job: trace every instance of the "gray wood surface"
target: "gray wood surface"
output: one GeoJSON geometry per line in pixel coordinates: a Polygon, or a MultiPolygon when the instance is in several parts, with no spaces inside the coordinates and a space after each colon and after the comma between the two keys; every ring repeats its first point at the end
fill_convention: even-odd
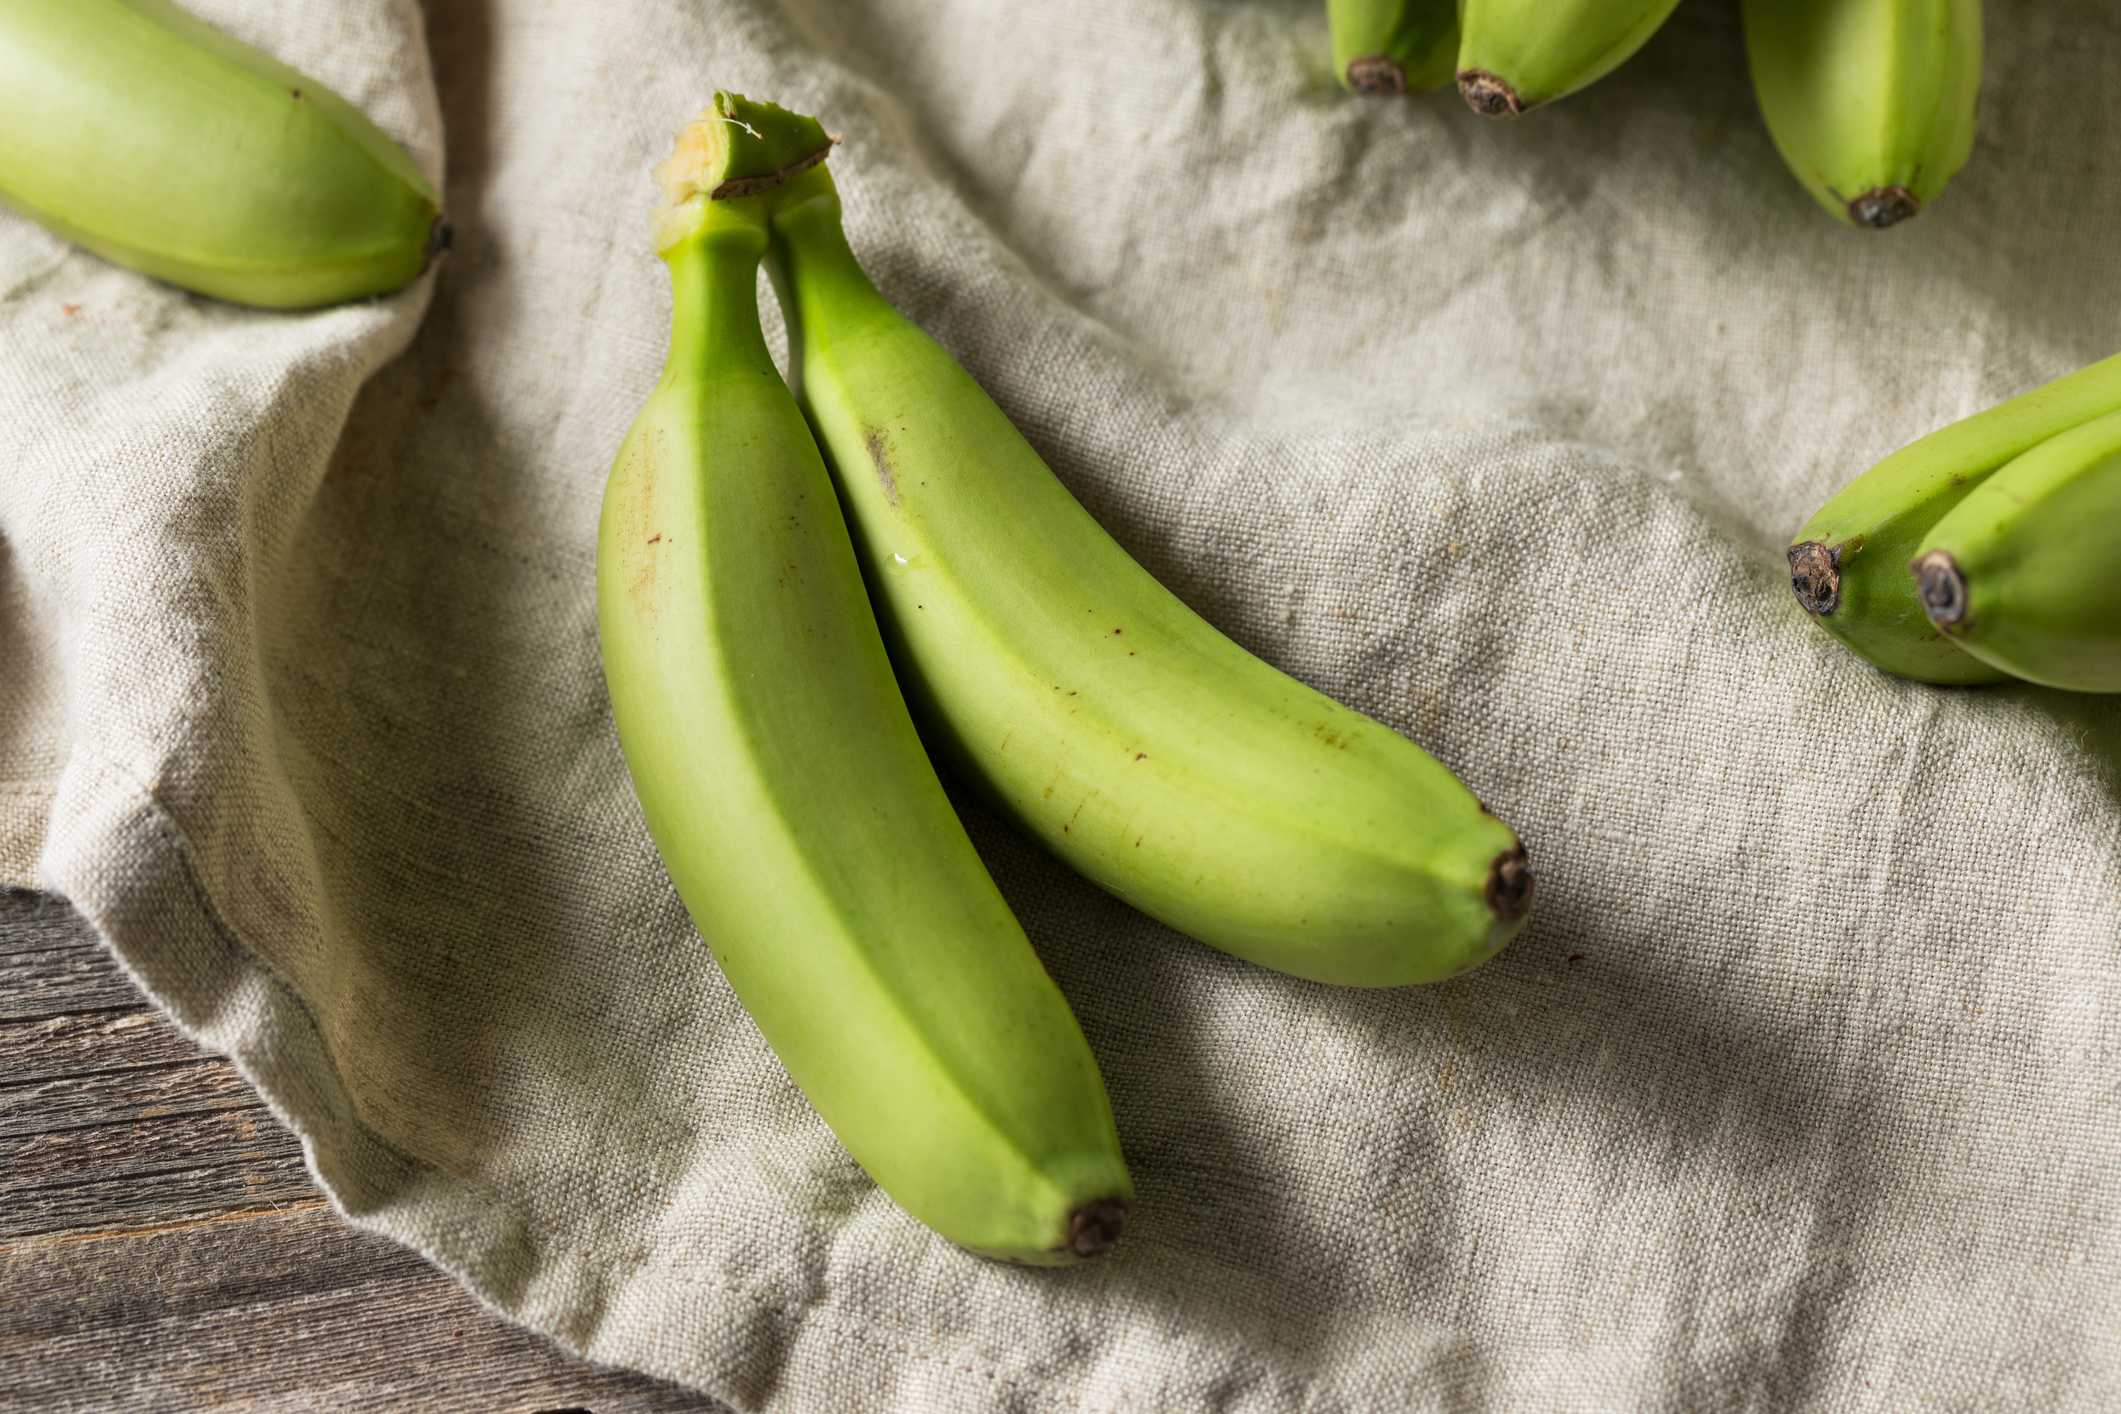
{"type": "Polygon", "coordinates": [[[413,1410],[497,1414],[574,1410],[624,1414],[722,1410],[712,1399],[636,1375],[595,1368],[486,1313],[452,1281],[407,1250],[344,1225],[309,1179],[298,1146],[226,1061],[201,1051],[152,1009],[63,901],[0,889],[0,1392],[0,1410],[413,1410]]]}

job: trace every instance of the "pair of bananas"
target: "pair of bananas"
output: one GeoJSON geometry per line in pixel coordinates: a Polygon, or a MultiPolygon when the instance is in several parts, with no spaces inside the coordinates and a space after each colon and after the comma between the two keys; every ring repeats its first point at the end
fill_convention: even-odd
{"type": "Polygon", "coordinates": [[[1931,683],[1968,684],[2017,679],[2082,692],[2121,693],[2121,355],[2116,355],[1923,438],[1880,462],[1837,494],[1800,530],[1787,552],[1794,594],[1815,622],[1871,662],[1895,674],[1931,683]]]}
{"type": "MultiPolygon", "coordinates": [[[[1963,166],[1971,151],[1982,54],[1981,0],[1744,0],[1744,27],[1755,90],[1772,137],[1793,173],[1830,212],[1852,225],[1882,229],[1919,212],[1963,166]]],[[[1335,70],[1344,86],[1360,94],[1395,95],[1454,82],[1475,112],[1502,119],[1585,88],[1635,53],[1667,19],[1677,0],[1327,0],[1335,70]]]]}
{"type": "Polygon", "coordinates": [[[1454,81],[1471,108],[1487,117],[1510,118],[1533,106],[1566,96],[1604,76],[1639,49],[1663,23],[1678,0],[1327,0],[1335,68],[1343,85],[1358,93],[1385,96],[1441,87],[1454,81]]]}
{"type": "Polygon", "coordinates": [[[203,23],[167,0],[8,0],[0,6],[0,202],[107,259],[178,286],[242,305],[304,309],[389,292],[419,276],[451,238],[437,194],[409,157],[360,112],[320,84],[203,23]]]}
{"type": "Polygon", "coordinates": [[[669,364],[619,450],[604,499],[597,557],[598,620],[613,714],[645,819],[680,894],[740,999],[791,1075],[852,1155],[904,1209],[965,1248],[1017,1262],[1066,1263],[1109,1249],[1130,1214],[1133,1194],[1100,1075],[1072,1014],[976,856],[935,775],[930,752],[1022,831],[1121,899],[1217,948],[1308,979],[1367,987],[1439,980],[1483,962],[1522,926],[1532,886],[1521,843],[1443,767],[1399,735],[1284,676],[1238,648],[1156,583],[1082,509],[970,375],[875,290],[849,249],[826,156],[832,142],[815,120],[720,92],[655,172],[666,197],[653,228],[675,292],[669,364]],[[763,259],[785,311],[797,392],[781,379],[762,337],[754,286],[763,259]]]}

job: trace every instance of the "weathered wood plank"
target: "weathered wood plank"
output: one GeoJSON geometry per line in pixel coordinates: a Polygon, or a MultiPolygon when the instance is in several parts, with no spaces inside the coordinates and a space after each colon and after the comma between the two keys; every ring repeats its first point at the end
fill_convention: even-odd
{"type": "Polygon", "coordinates": [[[68,1129],[0,1144],[0,1171],[7,1175],[0,1194],[0,1243],[30,1237],[159,1226],[232,1213],[249,1213],[319,1199],[295,1140],[258,1109],[226,1115],[185,1117],[174,1122],[68,1129]]]}
{"type": "Polygon", "coordinates": [[[606,1414],[721,1410],[711,1399],[633,1374],[597,1370],[485,1312],[453,1282],[408,1251],[343,1225],[307,1177],[298,1144],[224,1059],[202,1053],[145,1002],[79,919],[59,901],[0,890],[0,1292],[0,1410],[431,1410],[441,1414],[517,1414],[574,1409],[606,1414]]]}
{"type": "Polygon", "coordinates": [[[124,1069],[143,1068],[189,1061],[200,1055],[197,1047],[150,1011],[58,1015],[37,1021],[0,1022],[0,1088],[57,1077],[80,1077],[124,1069]]]}
{"type": "Polygon", "coordinates": [[[61,949],[45,948],[15,953],[0,961],[0,1021],[32,1021],[55,1016],[137,1011],[146,1005],[140,993],[97,945],[91,942],[61,949]]]}
{"type": "Polygon", "coordinates": [[[722,1408],[705,1397],[629,1373],[598,1370],[483,1312],[466,1294],[403,1248],[349,1230],[326,1210],[308,1210],[178,1226],[163,1232],[26,1244],[0,1252],[0,1364],[14,1407],[67,1411],[123,1408],[147,1411],[420,1410],[444,1414],[500,1414],[578,1408],[601,1414],[657,1414],[722,1408]]]}
{"type": "Polygon", "coordinates": [[[197,1055],[191,1060],[130,1069],[106,1068],[88,1075],[52,1077],[15,1084],[0,1084],[0,1139],[91,1127],[129,1126],[136,1122],[260,1107],[257,1097],[225,1061],[197,1055]]]}
{"type": "Polygon", "coordinates": [[[19,951],[34,951],[94,940],[93,929],[62,899],[30,891],[0,888],[0,958],[19,951]]]}

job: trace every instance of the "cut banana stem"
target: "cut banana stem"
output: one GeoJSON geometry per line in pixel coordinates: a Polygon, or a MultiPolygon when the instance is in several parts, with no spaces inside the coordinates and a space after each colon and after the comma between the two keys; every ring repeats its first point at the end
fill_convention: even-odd
{"type": "Polygon", "coordinates": [[[1452,83],[1458,43],[1456,0],[1328,0],[1328,15],[1332,38],[1335,72],[1343,86],[1359,94],[1388,97],[1445,86],[1452,83]]]}
{"type": "Polygon", "coordinates": [[[2121,411],[2060,433],[2012,460],[1972,491],[1936,525],[1908,566],[1927,614],[1957,644],[1993,667],[2038,684],[2086,692],[2121,693],[2121,411]]]}
{"type": "Polygon", "coordinates": [[[673,282],[674,318],[668,366],[620,449],[605,495],[596,562],[600,639],[614,717],[644,817],[676,888],[738,997],[791,1076],[858,1163],[907,1211],[950,1240],[989,1256],[1042,1265],[1094,1257],[1113,1245],[1133,1208],[1131,1188],[1098,1068],[1074,1019],[982,865],[937,780],[895,683],[820,453],[762,338],[755,289],[773,191],[716,200],[725,183],[768,177],[799,159],[771,140],[789,133],[821,154],[829,139],[777,110],[722,93],[656,173],[667,195],[654,227],[673,282]]]}
{"type": "Polygon", "coordinates": [[[9,0],[0,6],[0,202],[112,261],[184,288],[239,304],[276,308],[319,306],[391,291],[416,278],[450,239],[436,192],[410,159],[361,113],[322,85],[213,29],[165,0],[9,0]]]}
{"type": "Polygon", "coordinates": [[[1793,594],[1818,625],[1875,665],[1899,675],[1935,684],[2001,682],[2006,672],[1966,652],[1927,616],[1906,567],[1937,523],[2000,467],[2062,432],[2121,408],[2121,355],[2116,355],[1930,434],[1879,462],[1836,494],[1799,530],[1787,552],[1793,594]]]}
{"type": "Polygon", "coordinates": [[[1491,118],[1511,118],[1534,106],[1566,96],[1595,82],[1639,50],[1667,19],[1678,0],[1460,0],[1461,40],[1456,62],[1456,80],[1462,96],[1473,110],[1491,118]]]}
{"type": "Polygon", "coordinates": [[[1021,829],[1099,885],[1176,928],[1243,958],[1320,982],[1376,986],[1440,980],[1479,964],[1518,931],[1530,902],[1531,878],[1519,839],[1441,765],[1404,738],[1261,663],[1207,624],[1144,572],[1076,502],[972,377],[874,289],[847,246],[830,172],[820,167],[793,180],[775,211],[770,269],[784,305],[805,408],[830,463],[893,660],[929,746],[1021,829]]]}
{"type": "Polygon", "coordinates": [[[1981,0],[1744,0],[1743,12],[1749,62],[1758,99],[1770,134],[1792,172],[1825,208],[1848,224],[1875,229],[1892,226],[1922,211],[1964,165],[1973,148],[1983,40],[1981,0]]]}

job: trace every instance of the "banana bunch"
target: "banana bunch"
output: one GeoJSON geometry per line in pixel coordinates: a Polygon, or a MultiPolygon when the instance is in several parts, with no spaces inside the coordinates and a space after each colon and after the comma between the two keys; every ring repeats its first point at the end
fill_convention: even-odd
{"type": "Polygon", "coordinates": [[[211,28],[166,0],[8,0],[0,6],[0,202],[107,259],[176,285],[237,304],[299,309],[384,293],[414,280],[450,240],[437,193],[403,151],[351,105],[314,81],[211,28]]]}
{"type": "Polygon", "coordinates": [[[2121,355],[2116,355],[1925,437],[1884,460],[1833,497],[1799,532],[1787,552],[1794,595],[1815,622],[1874,664],[1896,674],[1931,683],[1972,684],[2017,678],[2080,691],[2121,692],[2121,355]]]}
{"type": "Polygon", "coordinates": [[[721,93],[656,172],[666,194],[654,231],[673,283],[674,318],[668,365],[621,447],[604,496],[597,554],[598,619],[605,671],[621,744],[648,826],[679,893],[736,993],[790,1074],[855,1159],[908,1212],[963,1246],[1010,1261],[1054,1264],[1098,1255],[1114,1243],[1133,1201],[1103,1083],[1079,1027],[972,848],[927,759],[893,678],[822,460],[761,334],[755,288],[774,192],[787,175],[821,159],[830,142],[815,123],[721,93]]]}
{"type": "Polygon", "coordinates": [[[1772,138],[1793,173],[1827,210],[1851,225],[1883,229],[1918,213],[1966,163],[1973,144],[1983,42],[1981,0],[1744,0],[1743,19],[1755,91],[1772,138]]]}
{"type": "MultiPolygon", "coordinates": [[[[1965,164],[1972,150],[1983,44],[1981,0],[1742,0],[1747,49],[1754,86],[1770,135],[1793,173],[1830,212],[1849,224],[1878,230],[1921,211],[1965,164]]],[[[1638,51],[1670,16],[1677,0],[1457,0],[1455,14],[1447,0],[1327,0],[1335,72],[1343,86],[1361,94],[1394,95],[1441,85],[1452,78],[1473,111],[1504,120],[1589,86],[1638,51]]]]}
{"type": "Polygon", "coordinates": [[[687,908],[759,1029],[852,1156],[909,1212],[966,1248],[1019,1262],[1054,1263],[1098,1255],[1119,1236],[1133,1201],[1101,1079],[1079,1029],[967,841],[922,746],[949,763],[1022,829],[1110,891],[1217,947],[1303,977],[1369,987],[1440,979],[1479,964],[1522,928],[1533,886],[1522,844],[1445,769],[1406,740],[1251,658],[1155,583],[1083,511],[966,372],[877,293],[849,251],[825,158],[832,142],[814,120],[720,92],[655,173],[665,195],[653,228],[675,290],[670,361],[620,450],[605,493],[597,557],[598,619],[619,738],[649,829],[687,908]],[[776,371],[760,330],[754,283],[764,256],[787,313],[802,406],[776,371]]]}

